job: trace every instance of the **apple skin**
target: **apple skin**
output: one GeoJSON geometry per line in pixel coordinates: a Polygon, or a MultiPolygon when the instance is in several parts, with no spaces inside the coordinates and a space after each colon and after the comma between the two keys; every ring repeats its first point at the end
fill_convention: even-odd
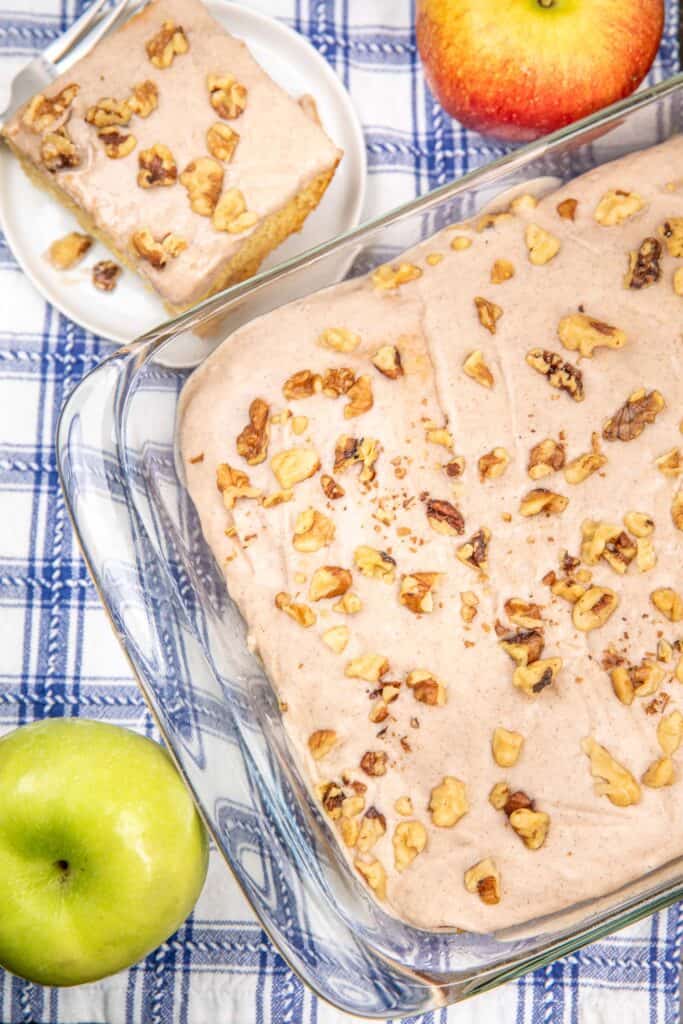
{"type": "Polygon", "coordinates": [[[186,788],[167,753],[159,745],[124,728],[84,719],[51,719],[18,728],[0,739],[0,964],[17,975],[45,985],[73,985],[96,980],[135,963],[170,936],[191,911],[201,891],[209,862],[206,833],[186,788]]]}
{"type": "Polygon", "coordinates": [[[632,93],[650,68],[658,48],[664,24],[664,0],[417,0],[417,40],[427,82],[444,109],[466,127],[510,141],[526,141],[556,130],[632,93]]]}

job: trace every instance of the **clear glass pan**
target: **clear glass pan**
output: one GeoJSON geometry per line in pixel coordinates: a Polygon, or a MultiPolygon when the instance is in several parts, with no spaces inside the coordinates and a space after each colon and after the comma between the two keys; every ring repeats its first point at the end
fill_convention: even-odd
{"type": "Polygon", "coordinates": [[[548,188],[548,179],[564,179],[682,131],[683,76],[678,76],[565,130],[522,149],[369,224],[213,298],[112,355],[80,383],[65,405],[58,430],[58,459],[63,488],[85,558],[146,699],[218,845],[270,937],[292,968],[326,1000],[356,1015],[380,1018],[410,1014],[453,1003],[555,959],[683,897],[683,858],[596,903],[585,904],[509,932],[490,935],[422,931],[397,921],[372,902],[339,853],[289,754],[273,689],[246,645],[244,624],[227,594],[223,578],[205,544],[175,457],[175,420],[178,394],[192,367],[207,355],[216,340],[255,316],[344,277],[361,274],[425,238],[444,225],[469,217],[511,190],[548,188]]]}

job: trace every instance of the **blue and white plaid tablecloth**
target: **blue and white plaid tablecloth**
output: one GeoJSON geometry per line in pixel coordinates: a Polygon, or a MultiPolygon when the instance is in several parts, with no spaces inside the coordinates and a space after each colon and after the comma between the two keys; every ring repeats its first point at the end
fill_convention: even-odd
{"type": "MultiPolygon", "coordinates": [[[[84,331],[48,306],[22,275],[0,233],[0,727],[2,731],[42,716],[78,715],[103,718],[153,733],[152,725],[75,546],[58,483],[53,440],[59,408],[77,381],[111,348],[108,342],[84,331]]],[[[208,882],[191,921],[140,966],[101,983],[62,991],[41,988],[0,973],[0,1023],[6,1024],[336,1024],[348,1019],[318,1002],[290,972],[266,938],[214,852],[208,882]]],[[[504,149],[463,130],[446,116],[425,87],[411,29],[414,13],[408,0],[249,0],[253,6],[281,18],[310,38],[350,90],[365,127],[370,175],[365,214],[370,215],[409,199],[501,154],[504,149]]],[[[669,1024],[679,1020],[678,977],[683,929],[683,912],[677,906],[611,938],[460,1007],[424,1016],[422,1024],[669,1024]]],[[[65,29],[80,11],[81,0],[0,0],[0,110],[12,73],[65,29]]],[[[668,26],[652,79],[672,74],[678,67],[676,1],[668,0],[668,26]]]]}

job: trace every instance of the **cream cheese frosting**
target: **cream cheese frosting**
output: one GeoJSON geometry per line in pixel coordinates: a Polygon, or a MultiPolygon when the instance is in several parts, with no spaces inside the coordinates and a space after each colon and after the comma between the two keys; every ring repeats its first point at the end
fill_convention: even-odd
{"type": "Polygon", "coordinates": [[[522,196],[507,213],[444,229],[387,267],[293,303],[239,329],[191,376],[180,401],[179,441],[189,489],[204,532],[282,703],[285,727],[298,760],[358,875],[391,912],[417,925],[493,932],[614,891],[683,853],[683,714],[683,573],[681,568],[683,383],[680,317],[683,288],[683,138],[676,139],[599,168],[537,202],[522,196]]]}
{"type": "Polygon", "coordinates": [[[26,124],[26,107],[9,122],[4,131],[14,148],[40,168],[44,133],[64,126],[80,157],[79,166],[55,170],[53,181],[103,231],[121,253],[136,255],[130,244],[133,234],[147,227],[157,242],[168,232],[181,239],[186,247],[159,267],[141,257],[137,268],[171,305],[181,307],[195,302],[209,291],[217,274],[234,257],[259,224],[294,199],[321,174],[332,174],[341,154],[322,129],[255,61],[245,44],[218,25],[199,0],[155,0],[117,32],[106,38],[44,91],[51,100],[73,84],[78,91],[61,116],[39,131],[40,123],[26,124]],[[191,208],[181,174],[193,162],[210,158],[222,173],[222,195],[237,189],[250,216],[240,231],[217,230],[211,218],[191,208]],[[103,100],[127,101],[141,83],[151,83],[157,94],[157,105],[147,113],[143,106],[124,125],[100,112],[100,121],[124,138],[134,137],[135,147],[119,157],[108,155],[96,122],[85,118],[103,100]],[[156,145],[166,147],[176,168],[172,186],[138,186],[139,156],[156,145]],[[237,107],[224,106],[221,112],[210,102],[209,77],[232,78],[239,88],[237,107]],[[216,160],[207,144],[207,132],[216,124],[240,137],[231,153],[216,160]],[[164,25],[180,29],[180,44],[164,66],[164,25]],[[147,49],[160,39],[156,64],[147,49]]]}

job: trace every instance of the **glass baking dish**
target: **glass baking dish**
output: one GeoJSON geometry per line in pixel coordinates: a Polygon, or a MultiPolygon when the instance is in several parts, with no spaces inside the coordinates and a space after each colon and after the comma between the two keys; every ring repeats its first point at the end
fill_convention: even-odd
{"type": "Polygon", "coordinates": [[[299,295],[368,270],[431,235],[440,227],[466,218],[517,190],[538,190],[682,131],[683,78],[682,74],[552,136],[546,138],[241,285],[235,286],[113,354],[79,384],[65,405],[58,430],[58,463],[65,495],[84,556],[145,697],[222,853],[276,947],[295,971],[324,999],[356,1015],[380,1018],[418,1013],[457,1001],[544,964],[683,897],[683,857],[605,898],[494,935],[420,930],[394,919],[373,902],[349,867],[309,795],[288,748],[274,691],[247,645],[244,626],[202,536],[194,509],[185,491],[174,444],[178,394],[191,369],[234,327],[299,295]]]}

